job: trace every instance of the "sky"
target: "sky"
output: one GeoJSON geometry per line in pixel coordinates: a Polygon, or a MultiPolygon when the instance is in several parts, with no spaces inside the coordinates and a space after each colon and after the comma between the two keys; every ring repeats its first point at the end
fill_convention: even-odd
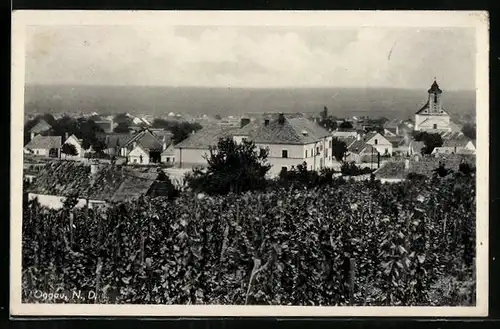
{"type": "Polygon", "coordinates": [[[253,27],[175,26],[28,26],[26,34],[26,84],[146,85],[182,87],[189,86],[246,88],[315,87],[381,87],[415,89],[428,88],[435,77],[443,88],[450,90],[466,90],[475,89],[475,30],[465,28],[391,28],[281,27],[253,27]]]}

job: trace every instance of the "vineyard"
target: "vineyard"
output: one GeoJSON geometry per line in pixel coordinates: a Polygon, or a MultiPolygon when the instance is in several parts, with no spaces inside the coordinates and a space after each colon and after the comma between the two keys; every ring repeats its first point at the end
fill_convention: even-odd
{"type": "Polygon", "coordinates": [[[60,210],[44,209],[34,201],[25,202],[23,216],[23,302],[38,302],[28,293],[35,290],[55,292],[76,289],[97,291],[96,303],[177,304],[339,305],[394,306],[475,305],[475,177],[455,176],[389,184],[372,181],[345,181],[337,178],[330,185],[307,189],[277,187],[264,192],[248,192],[240,195],[210,196],[185,193],[175,200],[157,198],[113,205],[104,210],[72,209],[71,204],[60,210]]]}

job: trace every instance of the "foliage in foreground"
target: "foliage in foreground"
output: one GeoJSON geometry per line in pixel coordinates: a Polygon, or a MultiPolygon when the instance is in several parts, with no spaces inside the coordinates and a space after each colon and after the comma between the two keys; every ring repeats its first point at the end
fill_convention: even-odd
{"type": "MultiPolygon", "coordinates": [[[[474,178],[464,176],[390,184],[382,184],[376,181],[363,181],[306,189],[280,188],[265,192],[250,192],[225,196],[183,195],[172,201],[158,198],[113,206],[103,212],[81,209],[47,210],[32,202],[25,204],[23,223],[23,291],[93,290],[98,292],[100,303],[336,305],[469,305],[475,302],[474,274],[475,236],[475,199],[474,178]]],[[[24,302],[35,301],[25,294],[24,302]]]]}

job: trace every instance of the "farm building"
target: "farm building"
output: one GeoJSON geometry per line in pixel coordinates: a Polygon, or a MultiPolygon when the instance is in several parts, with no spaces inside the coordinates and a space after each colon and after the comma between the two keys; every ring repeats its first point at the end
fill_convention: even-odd
{"type": "Polygon", "coordinates": [[[62,145],[62,140],[61,136],[48,136],[36,135],[24,148],[28,153],[36,156],[56,158],[60,158],[60,149],[62,145]]]}
{"type": "Polygon", "coordinates": [[[166,144],[166,135],[161,138],[157,136],[152,132],[146,129],[136,134],[130,139],[126,143],[123,148],[126,149],[121,154],[125,154],[129,163],[144,163],[142,164],[159,163],[161,160],[161,153],[165,150],[166,144]]]}
{"type": "Polygon", "coordinates": [[[76,196],[78,200],[77,207],[87,206],[91,208],[111,202],[118,202],[132,200],[145,195],[161,195],[162,184],[156,184],[160,174],[156,168],[133,168],[93,164],[89,166],[79,162],[65,161],[56,161],[45,165],[38,173],[27,189],[29,200],[37,198],[41,205],[56,209],[63,207],[64,202],[67,197],[76,196]]]}
{"type": "Polygon", "coordinates": [[[371,145],[377,150],[380,155],[392,155],[393,151],[393,144],[386,138],[381,134],[376,132],[372,132],[367,134],[361,139],[365,142],[365,143],[371,145]]]}

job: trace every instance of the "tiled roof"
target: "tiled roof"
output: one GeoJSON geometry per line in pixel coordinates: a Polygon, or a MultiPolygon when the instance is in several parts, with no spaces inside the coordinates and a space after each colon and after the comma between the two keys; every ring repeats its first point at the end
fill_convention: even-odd
{"type": "Polygon", "coordinates": [[[62,137],[60,136],[48,136],[36,135],[25,147],[28,149],[47,149],[60,148],[62,144],[62,137]]]}
{"type": "Polygon", "coordinates": [[[218,126],[220,127],[205,127],[196,132],[192,134],[187,138],[179,143],[175,145],[175,148],[200,149],[207,149],[212,146],[216,146],[220,138],[232,137],[236,130],[238,129],[234,128],[225,128],[218,126]]]}
{"type": "Polygon", "coordinates": [[[151,186],[158,174],[154,172],[155,168],[145,168],[142,172],[137,170],[124,167],[120,168],[107,165],[101,166],[98,172],[93,175],[90,174],[90,166],[78,162],[68,161],[57,161],[48,164],[41,170],[34,181],[28,188],[28,192],[39,194],[63,196],[69,196],[76,193],[80,198],[88,198],[93,200],[114,201],[116,193],[137,196],[145,191],[151,186]],[[135,188],[131,187],[139,186],[135,188]]]}
{"type": "Polygon", "coordinates": [[[173,144],[171,144],[160,154],[163,156],[170,155],[174,155],[175,153],[175,149],[173,144]]]}
{"type": "Polygon", "coordinates": [[[386,136],[388,137],[384,137],[392,144],[393,147],[398,147],[402,145],[404,145],[405,141],[403,137],[397,136],[386,136]]]}
{"type": "Polygon", "coordinates": [[[103,134],[102,137],[104,138],[104,142],[106,146],[106,148],[114,148],[118,145],[120,147],[125,147],[126,143],[134,136],[131,134],[121,134],[115,133],[113,134],[103,134]]]}
{"type": "Polygon", "coordinates": [[[365,143],[364,141],[360,140],[356,140],[355,142],[349,145],[348,150],[350,152],[355,154],[359,154],[363,152],[366,153],[372,153],[372,151],[375,155],[378,151],[371,145],[365,143]]]}
{"type": "Polygon", "coordinates": [[[35,133],[41,133],[49,130],[52,128],[45,120],[41,119],[40,119],[37,124],[30,129],[30,132],[35,133]]]}
{"type": "Polygon", "coordinates": [[[447,139],[443,140],[443,144],[442,147],[465,147],[470,141],[470,139],[464,138],[460,139],[447,139]]]}
{"type": "Polygon", "coordinates": [[[419,161],[410,160],[410,165],[408,170],[405,169],[405,161],[389,161],[374,173],[377,178],[386,178],[405,179],[408,173],[415,173],[430,176],[432,175],[434,169],[438,168],[440,160],[445,163],[445,167],[454,170],[458,170],[459,164],[463,161],[467,162],[475,166],[475,156],[467,155],[448,155],[446,156],[420,158],[419,161]]]}
{"type": "Polygon", "coordinates": [[[130,150],[133,148],[133,143],[135,142],[142,147],[147,151],[162,151],[163,147],[162,143],[157,136],[156,136],[151,132],[147,130],[142,130],[144,131],[139,132],[135,135],[127,142],[125,146],[130,150]]]}
{"type": "Polygon", "coordinates": [[[284,117],[283,123],[278,119],[270,121],[267,125],[263,124],[250,133],[250,139],[256,143],[265,144],[300,144],[300,145],[313,143],[323,138],[330,136],[330,134],[327,130],[308,119],[302,116],[290,117],[292,118],[284,117]]]}

